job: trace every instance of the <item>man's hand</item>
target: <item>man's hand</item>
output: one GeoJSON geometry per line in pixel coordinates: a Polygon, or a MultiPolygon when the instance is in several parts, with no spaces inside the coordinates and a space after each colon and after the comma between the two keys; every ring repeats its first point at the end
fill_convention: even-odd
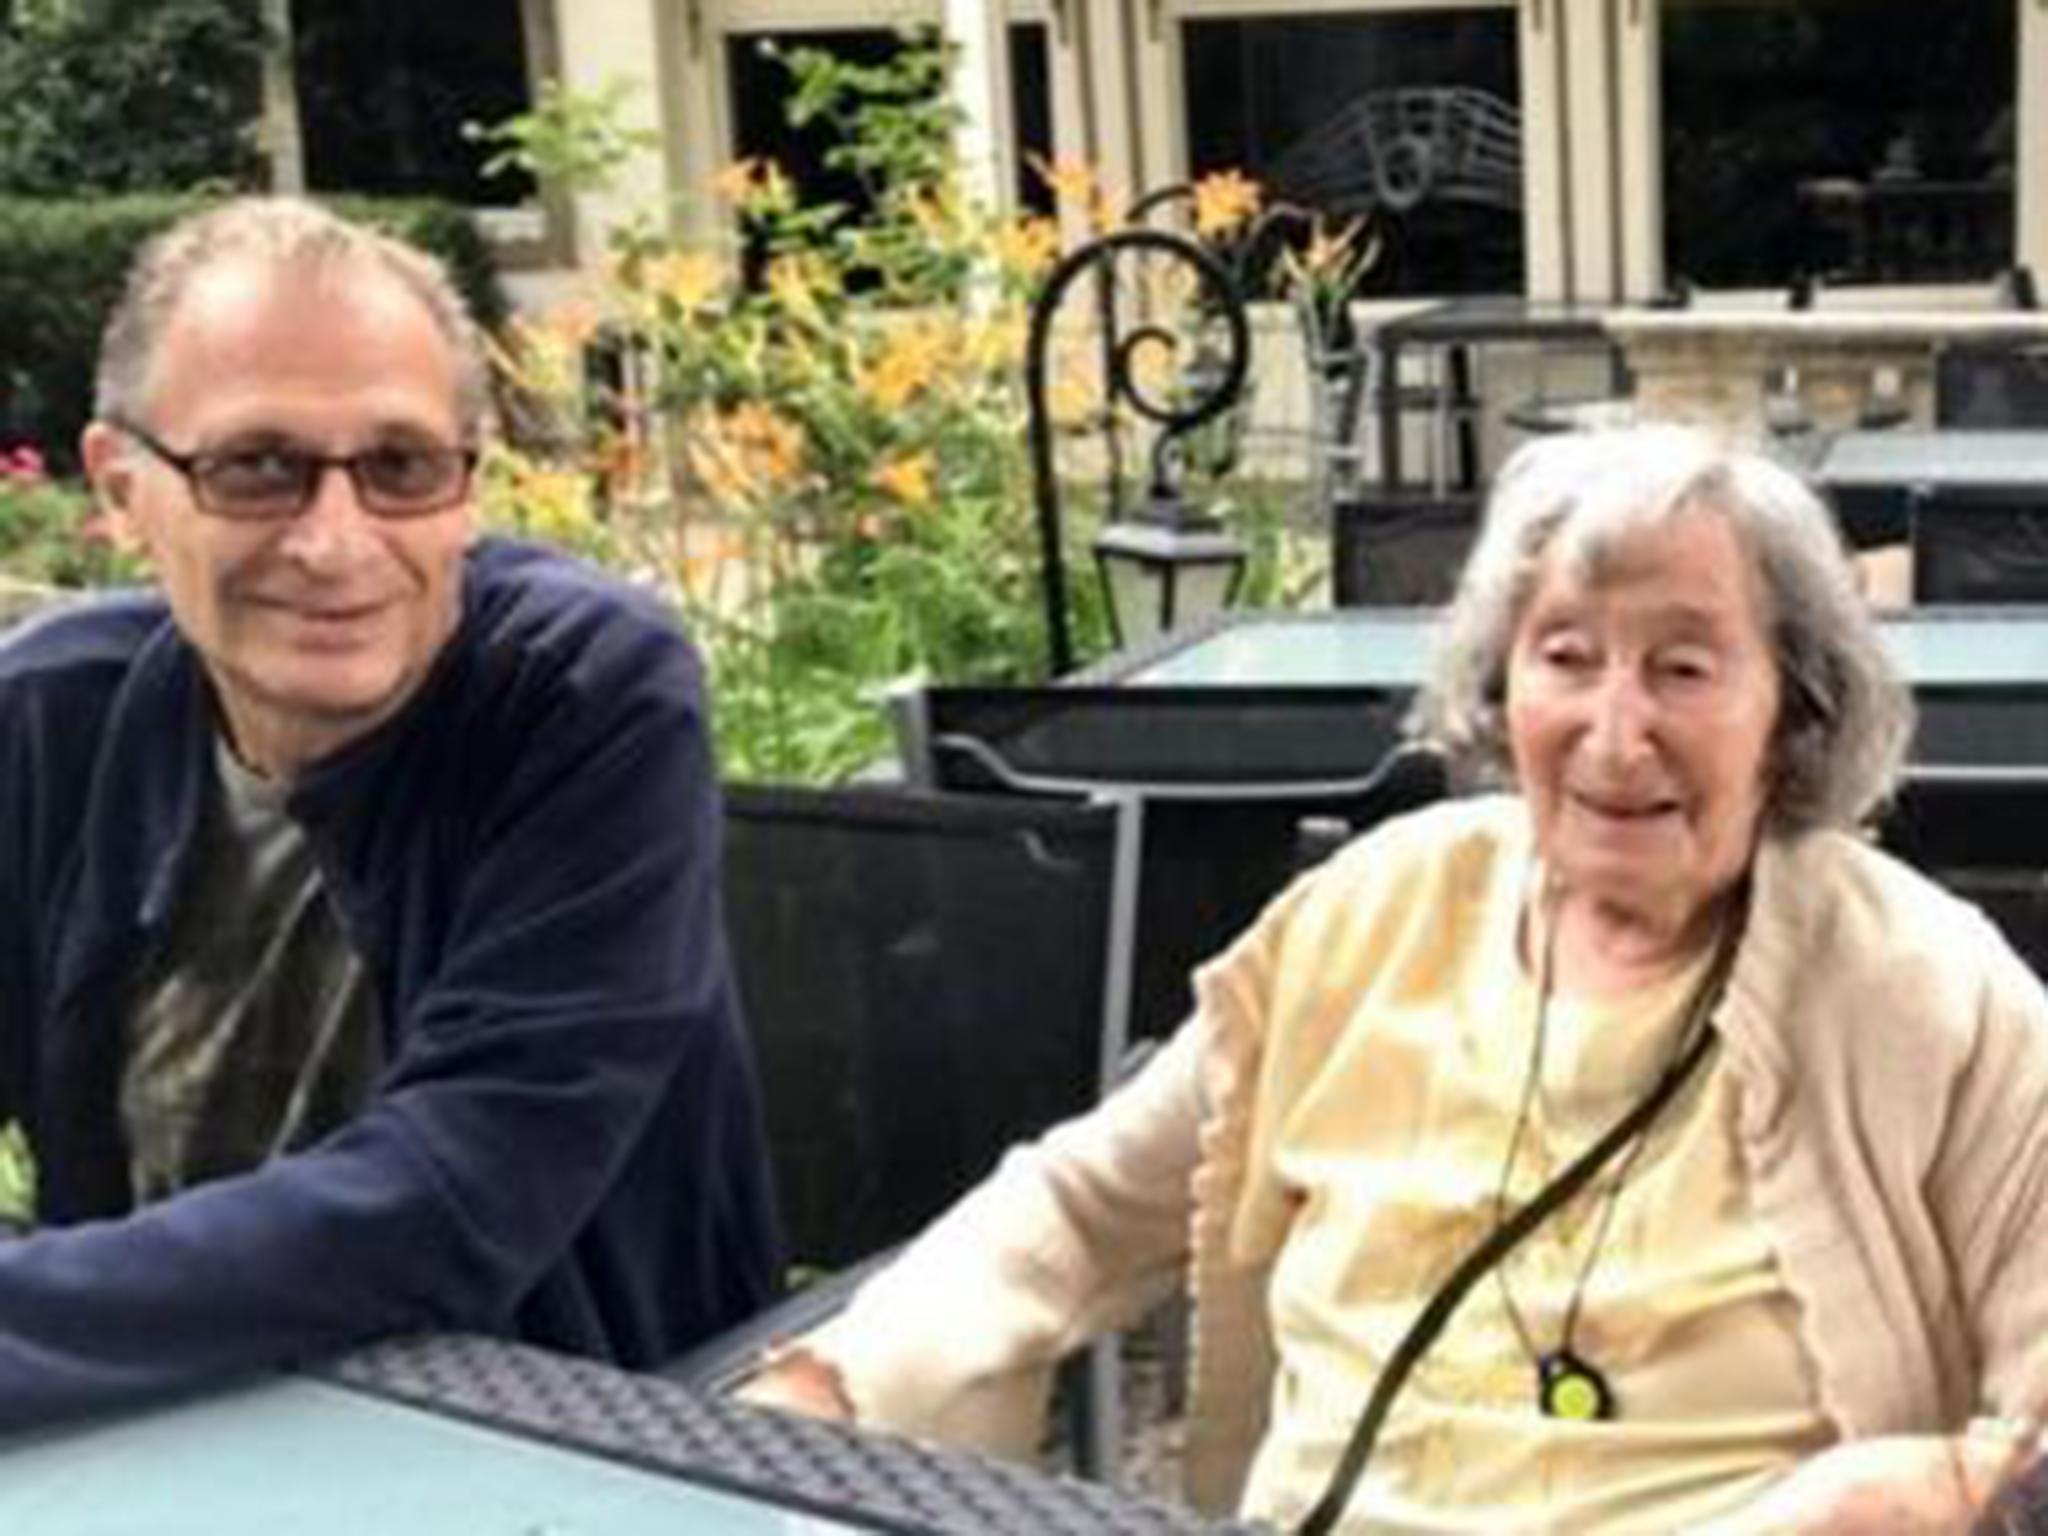
{"type": "Polygon", "coordinates": [[[1776,1484],[1752,1505],[1697,1536],[1967,1536],[1972,1523],[2016,1458],[2016,1445],[1999,1437],[1892,1436],[1850,1442],[1816,1456],[1776,1484]]]}

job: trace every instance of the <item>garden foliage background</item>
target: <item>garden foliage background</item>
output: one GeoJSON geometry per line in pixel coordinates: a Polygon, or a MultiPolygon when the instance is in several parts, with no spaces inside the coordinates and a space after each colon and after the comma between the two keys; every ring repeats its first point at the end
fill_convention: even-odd
{"type": "MultiPolygon", "coordinates": [[[[823,782],[863,773],[889,752],[882,693],[912,679],[1003,683],[1042,676],[1041,594],[1027,455],[1023,359],[1030,299],[1062,248],[1057,220],[1001,214],[970,199],[957,161],[946,49],[927,37],[878,67],[800,49],[785,54],[792,124],[829,123],[864,196],[861,207],[806,201],[776,164],[743,161],[718,178],[729,235],[708,245],[676,242],[667,209],[650,209],[618,230],[602,268],[547,314],[510,319],[478,236],[460,212],[439,206],[364,207],[447,259],[494,338],[504,429],[485,451],[480,496],[486,526],[563,545],[668,596],[708,656],[722,769],[728,777],[823,782]]],[[[135,243],[210,192],[116,194],[136,185],[183,185],[184,147],[164,146],[155,167],[108,163],[72,189],[109,195],[8,200],[64,178],[57,128],[91,118],[59,92],[6,97],[4,81],[86,51],[61,14],[27,50],[22,27],[0,28],[0,138],[35,114],[38,127],[0,156],[0,245],[37,253],[0,305],[25,318],[0,360],[0,624],[23,598],[149,576],[71,474],[98,328],[135,243]],[[81,278],[39,296],[28,269],[40,264],[81,278]]],[[[634,147],[617,90],[586,98],[543,90],[532,113],[473,133],[503,170],[557,185],[601,186],[634,147]]],[[[1187,459],[1188,493],[1226,516],[1251,546],[1246,602],[1287,601],[1318,575],[1283,534],[1275,489],[1235,477],[1229,430],[1187,459]]],[[[169,0],[154,22],[155,60],[248,58],[262,40],[235,21],[244,0],[169,0]]],[[[1061,435],[1077,440],[1146,430],[1105,410],[1094,347],[1057,349],[1052,412],[1061,435]]],[[[1203,239],[1230,243],[1257,217],[1260,196],[1242,177],[1223,176],[1191,189],[1192,224],[1203,239]]],[[[248,184],[229,94],[203,102],[189,124],[220,194],[248,184]]],[[[1300,294],[1340,296],[1366,253],[1322,231],[1283,264],[1300,294]]],[[[1113,221],[1086,166],[1041,166],[1069,228],[1094,233],[1113,221]]],[[[1071,559],[1068,598],[1083,656],[1109,644],[1099,587],[1085,559],[1071,559]]],[[[0,1128],[0,1215],[33,1210],[33,1167],[15,1127],[0,1128]]],[[[1104,503],[1098,452],[1069,486],[1068,547],[1083,551],[1104,503]]],[[[1147,366],[1176,367],[1172,345],[1147,366]]]]}
{"type": "MultiPolygon", "coordinates": [[[[495,326],[505,429],[486,456],[482,498],[489,525],[566,546],[665,593],[683,614],[710,660],[722,767],[732,777],[818,782],[858,774],[888,753],[882,692],[911,678],[1004,683],[1042,675],[1043,650],[1022,367],[1029,299],[1061,249],[1054,219],[1001,214],[970,199],[958,161],[945,48],[923,37],[885,65],[855,65],[806,49],[776,54],[790,75],[787,111],[793,125],[829,124],[838,144],[832,159],[863,188],[862,207],[803,200],[783,170],[765,160],[733,164],[717,180],[729,234],[713,244],[677,243],[666,209],[649,209],[615,233],[604,265],[552,310],[495,326]]],[[[141,575],[76,487],[49,474],[63,448],[0,443],[0,559],[14,576],[68,585],[141,575]]],[[[545,89],[530,114],[474,132],[502,170],[558,185],[603,187],[634,147],[616,92],[580,97],[545,89]]],[[[1254,549],[1248,599],[1269,600],[1291,581],[1271,499],[1217,482],[1190,489],[1230,513],[1254,549]]],[[[1205,238],[1226,240],[1258,211],[1256,188],[1229,176],[1197,189],[1196,224],[1205,238]]],[[[1064,363],[1054,379],[1054,414],[1070,437],[1103,427],[1099,379],[1064,363]]],[[[1041,166],[1073,228],[1097,230],[1110,221],[1087,167],[1041,166]]],[[[1095,575],[1084,558],[1069,560],[1069,599],[1084,656],[1108,643],[1095,575]]],[[[1096,480],[1070,486],[1068,547],[1084,551],[1102,499],[1096,480]]],[[[495,286],[479,289],[486,320],[503,318],[495,286]]],[[[475,254],[442,239],[466,271],[475,254]]]]}

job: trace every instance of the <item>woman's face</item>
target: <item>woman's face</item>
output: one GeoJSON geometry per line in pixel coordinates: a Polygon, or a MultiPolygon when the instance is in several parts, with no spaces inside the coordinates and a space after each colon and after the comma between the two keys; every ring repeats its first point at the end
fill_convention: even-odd
{"type": "Polygon", "coordinates": [[[1711,508],[1696,508],[1622,540],[1584,581],[1555,565],[1544,572],[1515,632],[1507,669],[1507,719],[1514,769],[1532,812],[1538,845],[1557,887],[1676,933],[1740,878],[1751,858],[1767,792],[1770,746],[1780,706],[1778,670],[1767,630],[1759,579],[1729,520],[1711,508]]]}

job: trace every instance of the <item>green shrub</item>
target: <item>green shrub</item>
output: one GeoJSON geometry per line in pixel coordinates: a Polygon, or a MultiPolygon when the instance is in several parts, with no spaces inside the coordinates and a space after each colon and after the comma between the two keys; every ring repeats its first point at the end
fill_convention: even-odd
{"type": "Polygon", "coordinates": [[[26,1137],[18,1123],[10,1122],[0,1128],[0,1220],[32,1225],[36,1212],[36,1167],[26,1137]]]}
{"type": "MultiPolygon", "coordinates": [[[[0,385],[0,445],[37,445],[54,469],[75,470],[77,437],[91,413],[92,379],[101,329],[137,248],[150,236],[206,202],[201,196],[140,194],[95,199],[0,199],[0,385]]],[[[443,258],[483,324],[500,325],[509,309],[484,239],[464,211],[442,203],[340,198],[333,203],[341,212],[379,225],[443,258]]]]}
{"type": "Polygon", "coordinates": [[[118,544],[102,520],[96,517],[92,499],[83,487],[50,479],[34,449],[0,447],[0,576],[35,587],[84,587],[140,580],[143,573],[139,560],[118,544]]]}
{"type": "Polygon", "coordinates": [[[261,60],[266,41],[257,0],[102,0],[91,7],[55,9],[0,25],[0,191],[17,195],[71,195],[201,186],[260,186],[265,168],[252,131],[261,112],[261,60]]]}

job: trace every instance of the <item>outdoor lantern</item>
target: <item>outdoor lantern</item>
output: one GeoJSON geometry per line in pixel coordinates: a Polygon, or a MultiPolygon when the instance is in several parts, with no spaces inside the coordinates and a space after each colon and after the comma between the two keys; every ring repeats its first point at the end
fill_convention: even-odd
{"type": "Polygon", "coordinates": [[[1032,302],[1024,358],[1030,454],[1045,624],[1047,674],[1057,679],[1075,665],[1062,541],[1062,494],[1051,405],[1051,341],[1063,298],[1078,285],[1084,285],[1087,324],[1102,348],[1102,409],[1091,413],[1107,452],[1110,520],[1093,542],[1115,641],[1126,644],[1221,609],[1233,598],[1246,562],[1246,550],[1216,519],[1185,506],[1176,493],[1186,434],[1223,415],[1241,398],[1250,362],[1248,310],[1229,271],[1194,241],[1172,231],[1133,227],[1114,230],[1061,257],[1032,302]],[[1134,302],[1176,273],[1193,279],[1189,309],[1224,328],[1228,345],[1192,356],[1176,387],[1157,397],[1143,388],[1132,355],[1144,348],[1176,348],[1180,339],[1151,309],[1134,302]],[[1128,519],[1123,514],[1125,484],[1118,436],[1136,417],[1154,434],[1145,503],[1128,519]]]}
{"type": "Polygon", "coordinates": [[[1155,485],[1130,520],[1113,521],[1103,528],[1092,544],[1117,645],[1140,642],[1223,611],[1234,599],[1247,563],[1247,548],[1213,516],[1191,507],[1171,488],[1155,485]]]}

